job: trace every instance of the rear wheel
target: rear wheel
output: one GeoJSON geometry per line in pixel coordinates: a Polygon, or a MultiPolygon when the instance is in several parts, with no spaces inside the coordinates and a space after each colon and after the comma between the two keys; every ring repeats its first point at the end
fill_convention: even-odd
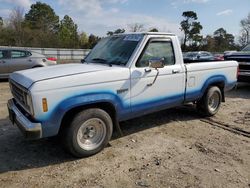
{"type": "Polygon", "coordinates": [[[81,112],[76,115],[70,125],[65,131],[65,138],[63,138],[67,149],[70,153],[77,157],[85,157],[96,154],[104,148],[108,143],[112,135],[113,127],[112,119],[110,117],[108,113],[101,109],[95,108],[91,108],[93,109],[88,109],[81,112]]]}
{"type": "Polygon", "coordinates": [[[216,86],[212,86],[214,87],[210,87],[206,93],[204,95],[200,101],[198,101],[197,106],[198,111],[203,115],[207,116],[211,116],[215,115],[218,111],[220,107],[222,99],[222,97],[221,90],[216,86]]]}

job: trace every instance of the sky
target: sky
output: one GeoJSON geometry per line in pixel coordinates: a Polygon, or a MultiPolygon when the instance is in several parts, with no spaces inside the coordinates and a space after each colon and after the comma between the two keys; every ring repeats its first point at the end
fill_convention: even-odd
{"type": "MultiPolygon", "coordinates": [[[[105,36],[108,31],[113,31],[119,28],[129,29],[129,25],[136,23],[144,24],[145,30],[152,28],[156,28],[160,31],[165,32],[170,32],[182,37],[182,33],[180,30],[180,23],[183,19],[182,14],[183,11],[195,11],[198,16],[198,21],[200,21],[203,27],[202,34],[204,35],[211,34],[219,28],[223,27],[227,32],[236,36],[239,35],[240,29],[240,20],[247,17],[248,13],[250,13],[250,0],[40,0],[40,2],[47,3],[54,9],[56,14],[60,16],[61,20],[65,14],[70,16],[78,26],[79,32],[85,32],[88,34],[94,34],[100,36],[105,36]]],[[[0,0],[0,16],[7,19],[12,9],[16,7],[22,7],[26,13],[30,10],[30,5],[36,2],[36,0],[0,0]]]]}

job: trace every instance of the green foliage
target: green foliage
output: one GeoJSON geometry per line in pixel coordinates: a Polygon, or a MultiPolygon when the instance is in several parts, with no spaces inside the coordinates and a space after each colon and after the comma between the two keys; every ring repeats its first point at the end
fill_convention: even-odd
{"type": "Polygon", "coordinates": [[[98,42],[101,38],[92,34],[89,36],[88,44],[88,48],[90,48],[90,49],[94,47],[98,42]]]}
{"type": "Polygon", "coordinates": [[[79,43],[80,47],[80,48],[85,49],[89,48],[89,44],[87,43],[89,43],[89,39],[87,34],[84,32],[82,32],[79,36],[79,41],[80,45],[79,43]]]}
{"type": "Polygon", "coordinates": [[[11,46],[15,44],[14,33],[12,29],[8,28],[2,28],[0,31],[0,45],[3,46],[1,45],[6,46],[11,46]]]}
{"type": "Polygon", "coordinates": [[[200,40],[201,36],[199,34],[203,27],[202,26],[197,20],[198,18],[196,13],[192,11],[185,11],[187,12],[183,12],[182,16],[184,17],[184,20],[180,22],[181,28],[181,29],[184,33],[184,40],[183,47],[185,51],[186,45],[187,47],[187,42],[191,42],[191,44],[192,46],[194,42],[195,46],[200,40]]]}
{"type": "Polygon", "coordinates": [[[36,4],[32,4],[30,9],[27,14],[26,13],[22,25],[25,38],[25,42],[21,44],[16,43],[16,45],[28,46],[35,47],[51,47],[58,46],[59,41],[58,43],[59,36],[58,38],[59,20],[59,16],[56,15],[54,11],[48,4],[39,2],[34,3],[36,4]]]}
{"type": "Polygon", "coordinates": [[[60,22],[59,30],[58,34],[59,36],[60,46],[63,47],[75,48],[79,46],[79,42],[77,30],[77,26],[72,19],[72,18],[67,15],[65,15],[63,19],[60,22]]]}
{"type": "Polygon", "coordinates": [[[148,31],[150,32],[158,32],[160,31],[156,28],[153,28],[148,31]]]}
{"type": "MultiPolygon", "coordinates": [[[[61,21],[54,11],[49,5],[39,2],[34,3],[36,4],[32,4],[30,10],[24,15],[23,9],[16,7],[11,13],[7,22],[0,17],[0,45],[13,46],[47,47],[58,48],[56,47],[71,48],[93,48],[101,38],[92,34],[88,36],[85,32],[78,33],[78,28],[70,16],[65,15],[61,21]]],[[[222,52],[226,50],[234,50],[239,48],[234,42],[234,36],[226,32],[226,30],[222,28],[217,29],[212,35],[208,35],[204,37],[200,34],[202,27],[201,23],[197,21],[198,19],[197,14],[192,11],[186,11],[181,15],[185,18],[181,23],[181,29],[184,33],[184,43],[182,46],[184,51],[202,50],[222,52]]],[[[242,45],[249,41],[250,19],[250,13],[247,18],[243,19],[240,23],[242,28],[242,35],[240,39],[242,45]]],[[[143,24],[136,23],[128,25],[130,32],[139,32],[145,30],[143,24]]],[[[124,33],[125,29],[120,28],[113,31],[107,31],[108,36],[115,34],[124,33]]],[[[158,32],[158,28],[151,28],[149,32],[158,32]]]]}
{"type": "Polygon", "coordinates": [[[0,19],[0,30],[3,26],[3,20],[1,16],[0,19]]]}
{"type": "Polygon", "coordinates": [[[125,32],[125,29],[118,29],[114,31],[108,31],[107,34],[109,36],[111,36],[115,34],[120,34],[125,32]]]}
{"type": "Polygon", "coordinates": [[[186,51],[196,51],[203,50],[213,52],[223,52],[229,50],[238,50],[239,48],[234,42],[234,36],[231,34],[227,33],[225,29],[224,28],[220,28],[215,31],[214,31],[213,35],[208,35],[203,38],[202,36],[199,36],[199,39],[195,39],[199,41],[199,45],[191,45],[186,47],[186,51]]]}
{"type": "Polygon", "coordinates": [[[134,24],[130,24],[128,25],[130,33],[131,32],[140,32],[144,31],[144,25],[139,23],[132,23],[134,24]]]}
{"type": "MultiPolygon", "coordinates": [[[[78,34],[78,27],[70,16],[65,15],[59,23],[59,17],[55,13],[53,9],[49,5],[39,2],[34,3],[36,4],[32,4],[30,9],[27,14],[24,15],[22,9],[18,7],[13,9],[10,15],[7,26],[3,24],[3,20],[0,16],[0,45],[11,46],[18,46],[41,47],[43,48],[48,47],[55,48],[59,47],[66,48],[92,48],[101,38],[92,34],[89,36],[85,33],[78,34]]],[[[112,33],[116,34],[125,32],[125,29],[118,29],[112,33]]]]}
{"type": "Polygon", "coordinates": [[[56,15],[54,11],[48,4],[39,2],[35,2],[37,3],[31,5],[31,8],[27,14],[25,14],[25,22],[27,26],[31,29],[34,29],[41,30],[44,32],[52,32],[56,33],[58,29],[59,23],[59,16],[56,15]]]}
{"type": "Polygon", "coordinates": [[[234,36],[231,34],[227,33],[227,32],[224,28],[220,28],[218,29],[214,32],[214,36],[215,48],[214,46],[215,51],[222,52],[228,50],[233,49],[235,45],[234,42],[234,36]]]}
{"type": "Polygon", "coordinates": [[[241,30],[241,34],[239,38],[239,43],[240,41],[241,46],[244,46],[248,44],[249,42],[250,44],[250,14],[249,12],[248,16],[240,21],[241,30]]]}

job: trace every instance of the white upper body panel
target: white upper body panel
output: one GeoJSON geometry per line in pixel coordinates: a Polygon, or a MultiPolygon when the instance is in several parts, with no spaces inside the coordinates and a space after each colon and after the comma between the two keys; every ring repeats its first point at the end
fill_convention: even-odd
{"type": "MultiPolygon", "coordinates": [[[[16,72],[10,75],[10,78],[27,88],[28,88],[35,82],[41,81],[44,80],[52,79],[60,77],[72,76],[72,75],[88,73],[93,72],[104,71],[109,69],[111,68],[107,65],[103,65],[97,64],[90,63],[92,64],[66,64],[54,66],[47,67],[37,68],[21,71],[16,72]]],[[[68,77],[64,79],[68,81],[68,77]]]]}

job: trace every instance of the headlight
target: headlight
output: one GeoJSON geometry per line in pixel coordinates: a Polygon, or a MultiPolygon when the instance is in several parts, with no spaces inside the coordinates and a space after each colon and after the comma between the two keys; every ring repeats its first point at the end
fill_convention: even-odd
{"type": "Polygon", "coordinates": [[[26,96],[26,101],[27,107],[29,108],[29,112],[32,113],[30,114],[34,116],[34,112],[33,107],[32,98],[29,92],[28,92],[26,96]]]}

